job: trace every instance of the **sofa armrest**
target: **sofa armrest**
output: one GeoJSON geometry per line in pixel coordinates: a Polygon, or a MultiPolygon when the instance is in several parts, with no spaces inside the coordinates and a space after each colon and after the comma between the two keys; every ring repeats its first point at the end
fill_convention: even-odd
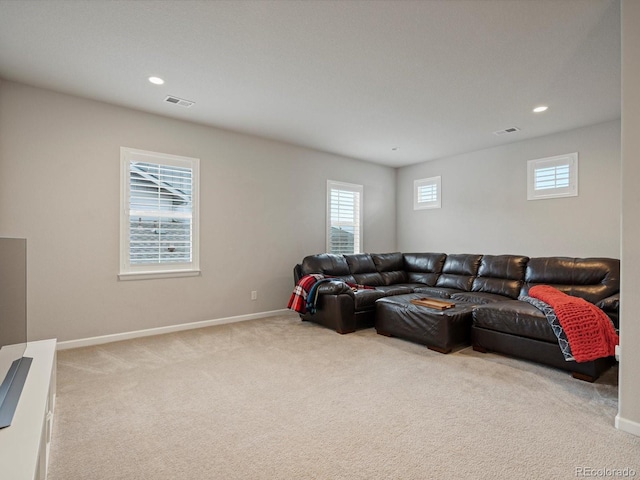
{"type": "Polygon", "coordinates": [[[620,294],[618,293],[601,300],[595,305],[606,312],[618,312],[619,310],[620,294]]]}
{"type": "Polygon", "coordinates": [[[336,295],[341,294],[347,294],[354,298],[354,293],[352,289],[344,282],[337,280],[333,281],[325,282],[318,286],[318,294],[321,295],[332,294],[336,295]]]}
{"type": "MultiPolygon", "coordinates": [[[[336,294],[327,293],[318,295],[317,312],[313,314],[307,312],[300,317],[304,320],[311,321],[323,325],[334,330],[339,333],[343,334],[352,332],[356,330],[357,324],[355,316],[355,303],[353,291],[336,294]]],[[[326,282],[339,284],[343,282],[335,281],[337,282],[326,282]]],[[[324,287],[324,284],[318,287],[320,294],[320,287],[324,287]]]]}

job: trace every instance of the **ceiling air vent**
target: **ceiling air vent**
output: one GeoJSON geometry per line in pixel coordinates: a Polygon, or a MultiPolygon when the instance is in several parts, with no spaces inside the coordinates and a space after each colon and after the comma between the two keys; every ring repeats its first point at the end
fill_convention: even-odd
{"type": "Polygon", "coordinates": [[[195,102],[168,95],[164,101],[168,103],[175,104],[184,107],[188,107],[186,108],[193,106],[195,102]]]}
{"type": "Polygon", "coordinates": [[[506,129],[493,132],[495,135],[500,136],[502,135],[514,133],[520,131],[520,128],[516,127],[511,127],[506,129]]]}

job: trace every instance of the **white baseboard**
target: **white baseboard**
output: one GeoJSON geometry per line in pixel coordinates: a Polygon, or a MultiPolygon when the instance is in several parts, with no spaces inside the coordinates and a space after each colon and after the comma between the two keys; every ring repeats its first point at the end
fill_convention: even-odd
{"type": "Polygon", "coordinates": [[[637,436],[640,436],[640,423],[620,417],[619,413],[615,418],[615,427],[618,429],[637,436]]]}
{"type": "Polygon", "coordinates": [[[169,333],[186,330],[202,328],[212,326],[270,317],[290,312],[288,309],[277,310],[222,318],[154,328],[120,333],[74,340],[59,342],[57,344],[57,350],[61,350],[91,346],[142,337],[169,333]]]}

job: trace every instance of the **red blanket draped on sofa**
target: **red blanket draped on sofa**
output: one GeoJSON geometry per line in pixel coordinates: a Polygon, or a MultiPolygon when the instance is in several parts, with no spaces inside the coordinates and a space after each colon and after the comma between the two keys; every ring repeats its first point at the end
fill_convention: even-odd
{"type": "Polygon", "coordinates": [[[287,308],[302,314],[306,313],[307,309],[306,307],[308,294],[314,284],[319,280],[326,278],[321,274],[309,274],[301,278],[296,285],[288,303],[287,308]]]}
{"type": "Polygon", "coordinates": [[[536,298],[548,304],[553,308],[560,323],[567,337],[573,356],[577,362],[585,362],[608,356],[613,356],[615,352],[615,347],[619,342],[619,338],[609,317],[600,309],[584,299],[568,295],[551,286],[543,285],[533,286],[529,291],[529,296],[536,298]]]}

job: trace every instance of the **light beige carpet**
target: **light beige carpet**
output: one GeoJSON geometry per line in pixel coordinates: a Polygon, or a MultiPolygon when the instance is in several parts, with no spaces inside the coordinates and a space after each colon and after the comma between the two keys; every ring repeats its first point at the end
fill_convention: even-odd
{"type": "Polygon", "coordinates": [[[577,469],[632,468],[640,478],[640,438],[614,429],[617,407],[616,368],[593,384],[575,380],[568,373],[492,354],[480,354],[468,348],[445,356],[402,340],[380,336],[372,329],[344,335],[301,321],[294,314],[59,352],[57,401],[50,466],[50,480],[181,479],[455,479],[576,478],[577,469]]]}

